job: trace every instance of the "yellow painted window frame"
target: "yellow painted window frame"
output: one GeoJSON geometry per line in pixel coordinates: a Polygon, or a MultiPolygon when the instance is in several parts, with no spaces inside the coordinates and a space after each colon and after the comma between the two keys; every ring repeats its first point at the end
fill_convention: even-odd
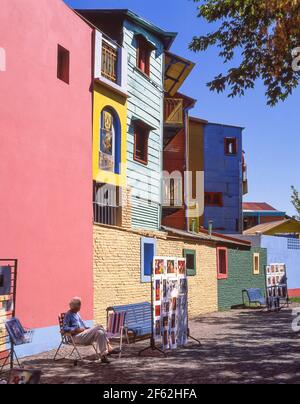
{"type": "Polygon", "coordinates": [[[253,253],[253,274],[256,275],[260,275],[260,253],[253,253]],[[256,264],[257,261],[255,260],[258,260],[258,268],[256,264]]]}

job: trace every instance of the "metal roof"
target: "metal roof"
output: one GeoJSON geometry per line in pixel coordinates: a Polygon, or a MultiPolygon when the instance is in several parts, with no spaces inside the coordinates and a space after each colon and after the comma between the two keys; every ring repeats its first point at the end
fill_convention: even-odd
{"type": "Polygon", "coordinates": [[[263,202],[262,203],[256,202],[244,202],[243,205],[243,210],[252,211],[277,211],[277,209],[276,209],[267,203],[263,202]]]}
{"type": "MultiPolygon", "coordinates": [[[[276,228],[282,225],[289,223],[294,223],[294,221],[297,225],[297,221],[293,219],[285,219],[283,220],[278,221],[262,224],[258,225],[247,230],[242,234],[247,235],[254,235],[259,233],[264,234],[269,231],[272,230],[276,230],[276,228]]],[[[300,222],[298,222],[299,224],[299,231],[300,229],[300,222]]]]}
{"type": "Polygon", "coordinates": [[[217,243],[228,244],[236,246],[251,247],[251,243],[246,241],[241,240],[233,237],[224,236],[216,233],[214,233],[210,236],[207,230],[202,230],[198,233],[193,233],[164,226],[162,226],[162,230],[163,230],[171,234],[177,235],[182,237],[194,239],[195,241],[198,240],[209,242],[213,242],[217,243]]]}

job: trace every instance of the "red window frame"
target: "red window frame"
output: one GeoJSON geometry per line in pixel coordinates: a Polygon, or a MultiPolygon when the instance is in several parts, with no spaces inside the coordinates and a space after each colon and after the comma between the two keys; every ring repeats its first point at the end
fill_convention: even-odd
{"type": "Polygon", "coordinates": [[[218,280],[227,279],[228,279],[228,249],[225,247],[217,247],[217,272],[218,280]],[[224,272],[222,267],[221,269],[221,259],[220,255],[221,251],[223,255],[225,252],[225,263],[222,265],[225,265],[225,270],[224,272]],[[221,271],[222,268],[222,273],[221,271]]]}
{"type": "Polygon", "coordinates": [[[225,138],[224,141],[224,146],[225,154],[230,156],[237,155],[237,138],[232,138],[232,137],[230,138],[225,138]],[[230,146],[232,143],[232,152],[230,152],[230,146]]]}
{"type": "Polygon", "coordinates": [[[151,52],[152,50],[147,42],[144,38],[138,38],[137,41],[137,66],[139,70],[145,74],[145,75],[150,76],[150,64],[151,52]]]}
{"type": "Polygon", "coordinates": [[[205,192],[205,206],[218,207],[223,207],[223,194],[220,192],[205,192]],[[217,197],[217,201],[216,199],[217,197]]]}
{"type": "Polygon", "coordinates": [[[135,123],[134,126],[134,160],[142,164],[147,165],[148,165],[148,149],[149,139],[150,129],[140,123],[135,123]]]}

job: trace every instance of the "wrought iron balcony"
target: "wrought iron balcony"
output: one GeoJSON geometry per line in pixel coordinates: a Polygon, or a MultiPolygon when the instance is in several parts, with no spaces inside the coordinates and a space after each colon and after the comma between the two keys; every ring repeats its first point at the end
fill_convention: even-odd
{"type": "Polygon", "coordinates": [[[102,76],[111,81],[115,83],[118,81],[118,49],[115,47],[109,45],[108,42],[104,41],[102,43],[102,66],[101,70],[102,76]]]}

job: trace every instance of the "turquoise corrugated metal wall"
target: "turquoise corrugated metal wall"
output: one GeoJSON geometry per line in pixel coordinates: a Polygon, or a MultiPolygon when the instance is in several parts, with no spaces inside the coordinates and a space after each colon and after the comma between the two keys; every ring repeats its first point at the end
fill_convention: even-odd
{"type": "Polygon", "coordinates": [[[163,125],[163,64],[164,60],[163,51],[163,46],[160,40],[151,34],[128,21],[124,22],[124,45],[127,49],[128,53],[128,113],[127,154],[127,182],[132,190],[132,221],[134,227],[149,229],[158,229],[160,224],[161,185],[160,180],[160,174],[162,170],[162,147],[163,125]],[[133,160],[134,137],[133,123],[134,119],[140,119],[156,129],[150,131],[149,144],[149,162],[147,166],[141,164],[133,160]],[[149,79],[141,74],[136,68],[136,61],[137,55],[135,34],[142,34],[157,47],[157,51],[152,51],[151,62],[151,74],[149,79]],[[147,202],[151,200],[151,205],[147,202]]]}

